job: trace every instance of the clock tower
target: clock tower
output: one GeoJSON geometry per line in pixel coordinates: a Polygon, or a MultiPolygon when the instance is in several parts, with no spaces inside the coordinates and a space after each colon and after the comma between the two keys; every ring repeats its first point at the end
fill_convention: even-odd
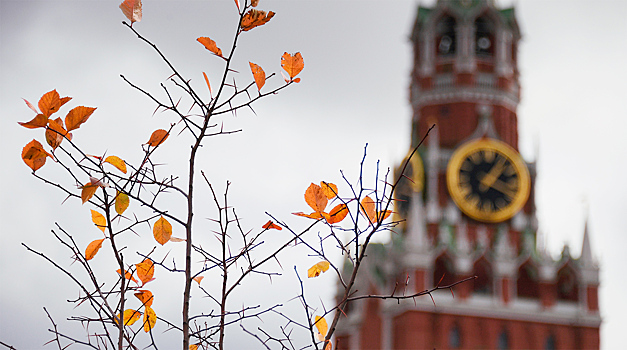
{"type": "MultiPolygon", "coordinates": [[[[599,348],[599,329],[601,321],[598,308],[599,269],[592,255],[587,227],[583,229],[582,253],[574,258],[566,245],[558,259],[553,258],[537,242],[537,222],[534,203],[535,163],[526,163],[518,152],[517,108],[520,98],[519,72],[517,66],[518,43],[521,37],[514,8],[501,9],[491,0],[439,0],[434,7],[419,7],[411,36],[414,51],[410,98],[413,111],[411,152],[432,125],[436,124],[424,145],[409,163],[404,178],[397,189],[395,215],[400,223],[388,244],[370,245],[355,288],[359,294],[412,294],[440,285],[448,285],[467,277],[476,276],[476,280],[463,283],[450,290],[435,291],[432,296],[400,301],[361,298],[350,305],[336,332],[336,349],[548,349],[599,348]]],[[[394,176],[400,176],[401,163],[394,176]]]]}

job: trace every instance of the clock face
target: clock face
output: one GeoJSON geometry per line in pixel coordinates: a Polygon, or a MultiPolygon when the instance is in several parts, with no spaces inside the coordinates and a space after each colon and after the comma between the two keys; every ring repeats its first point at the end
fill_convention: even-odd
{"type": "Polygon", "coordinates": [[[452,198],[459,208],[470,217],[483,222],[499,222],[509,219],[523,207],[527,200],[530,189],[530,178],[528,170],[520,155],[512,148],[503,142],[491,139],[483,139],[476,141],[471,141],[461,146],[452,156],[447,169],[447,185],[452,198]]]}

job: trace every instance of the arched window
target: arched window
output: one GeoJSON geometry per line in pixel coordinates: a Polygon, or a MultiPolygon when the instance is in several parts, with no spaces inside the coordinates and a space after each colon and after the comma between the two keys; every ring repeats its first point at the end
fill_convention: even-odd
{"type": "Polygon", "coordinates": [[[539,298],[538,270],[530,261],[526,261],[518,270],[517,289],[517,293],[518,297],[527,298],[539,298]]]}
{"type": "Polygon", "coordinates": [[[443,16],[438,22],[436,26],[436,51],[439,56],[445,56],[454,55],[456,51],[456,22],[454,18],[450,16],[443,16]]]}
{"type": "Polygon", "coordinates": [[[485,257],[482,257],[476,261],[473,266],[473,275],[478,277],[474,281],[473,292],[481,294],[492,294],[493,281],[492,276],[492,269],[490,264],[485,257]]]}
{"type": "Polygon", "coordinates": [[[452,349],[457,349],[461,348],[461,333],[458,325],[456,324],[450,329],[449,334],[449,348],[452,349]]]}
{"type": "Polygon", "coordinates": [[[497,348],[500,350],[505,350],[510,348],[509,339],[509,335],[506,329],[503,329],[499,334],[497,342],[497,348]]]}
{"type": "Polygon", "coordinates": [[[557,274],[558,278],[557,291],[557,295],[559,300],[573,301],[578,301],[578,282],[577,278],[576,273],[571,266],[567,264],[560,269],[557,274]]]}
{"type": "Polygon", "coordinates": [[[433,284],[434,286],[438,284],[441,286],[449,285],[455,282],[455,275],[452,261],[445,252],[437,258],[434,265],[433,280],[433,284]]]}
{"type": "Polygon", "coordinates": [[[494,26],[493,22],[489,19],[485,17],[480,17],[475,20],[475,51],[477,55],[482,56],[493,56],[494,54],[495,35],[494,34],[494,26]]]}
{"type": "Polygon", "coordinates": [[[552,334],[546,338],[544,349],[547,350],[555,350],[556,348],[556,340],[554,335],[552,334]]]}

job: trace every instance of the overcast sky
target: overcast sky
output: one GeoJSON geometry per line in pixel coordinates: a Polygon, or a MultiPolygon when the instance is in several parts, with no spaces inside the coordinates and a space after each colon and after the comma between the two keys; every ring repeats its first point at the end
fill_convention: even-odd
{"type": "MultiPolygon", "coordinates": [[[[249,81],[248,60],[259,64],[268,72],[279,72],[282,52],[301,52],[305,60],[302,82],[258,103],[254,114],[245,112],[226,120],[228,126],[244,129],[242,133],[209,141],[200,164],[216,184],[232,181],[231,199],[249,229],[266,222],[266,211],[297,225],[289,213],[307,210],[302,195],[310,182],[329,181],[341,184],[340,168],[355,179],[366,142],[370,174],[379,159],[383,168],[394,165],[405,155],[409,142],[411,112],[408,101],[411,49],[408,39],[418,1],[261,0],[260,8],[278,13],[268,25],[252,30],[241,39],[235,64],[242,85],[249,81]]],[[[61,273],[20,246],[22,242],[44,251],[66,265],[71,260],[49,233],[56,221],[72,231],[84,245],[96,238],[94,231],[84,232],[90,226],[89,209],[71,201],[61,206],[65,195],[35,179],[19,157],[23,145],[43,133],[25,129],[16,123],[33,118],[22,97],[36,103],[42,94],[53,89],[74,98],[69,104],[99,107],[87,124],[75,133],[75,139],[96,155],[106,151],[132,161],[141,155],[139,145],[147,141],[152,130],[166,127],[174,118],[164,113],[151,117],[154,105],[119,79],[121,74],[154,93],[171,73],[155,53],[121,24],[120,1],[0,1],[0,132],[2,173],[0,184],[0,340],[22,349],[38,348],[51,338],[46,330],[50,325],[41,307],[46,306],[59,323],[73,312],[64,301],[76,297],[77,291],[61,273]]],[[[627,126],[627,1],[617,0],[522,0],[496,2],[501,7],[515,6],[523,37],[519,52],[522,98],[518,111],[521,154],[529,161],[538,161],[537,203],[540,231],[546,246],[555,257],[567,243],[576,257],[580,253],[584,222],[588,218],[593,253],[601,264],[602,348],[613,349],[627,344],[623,321],[627,310],[625,271],[627,239],[627,138],[623,137],[627,126]]],[[[200,36],[210,36],[226,51],[233,33],[235,16],[233,1],[144,1],[144,19],[134,26],[159,46],[175,65],[203,91],[202,71],[217,85],[220,62],[194,40],[200,36]]],[[[332,295],[333,276],[321,278],[323,298],[332,295]]],[[[162,154],[172,167],[177,167],[176,152],[162,154]]],[[[52,161],[39,171],[44,175],[54,176],[52,161]]],[[[314,260],[304,257],[297,267],[307,267],[314,260]]]]}

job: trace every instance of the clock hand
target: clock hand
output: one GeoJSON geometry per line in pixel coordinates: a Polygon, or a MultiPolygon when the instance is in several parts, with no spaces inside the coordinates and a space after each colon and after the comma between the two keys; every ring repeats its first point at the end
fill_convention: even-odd
{"type": "Polygon", "coordinates": [[[489,186],[492,188],[502,193],[511,199],[515,197],[516,191],[509,186],[504,182],[498,179],[494,179],[496,180],[489,186]]]}
{"type": "Polygon", "coordinates": [[[487,191],[503,172],[506,159],[500,157],[497,162],[490,170],[490,171],[481,178],[480,181],[479,189],[483,192],[487,191]]]}

